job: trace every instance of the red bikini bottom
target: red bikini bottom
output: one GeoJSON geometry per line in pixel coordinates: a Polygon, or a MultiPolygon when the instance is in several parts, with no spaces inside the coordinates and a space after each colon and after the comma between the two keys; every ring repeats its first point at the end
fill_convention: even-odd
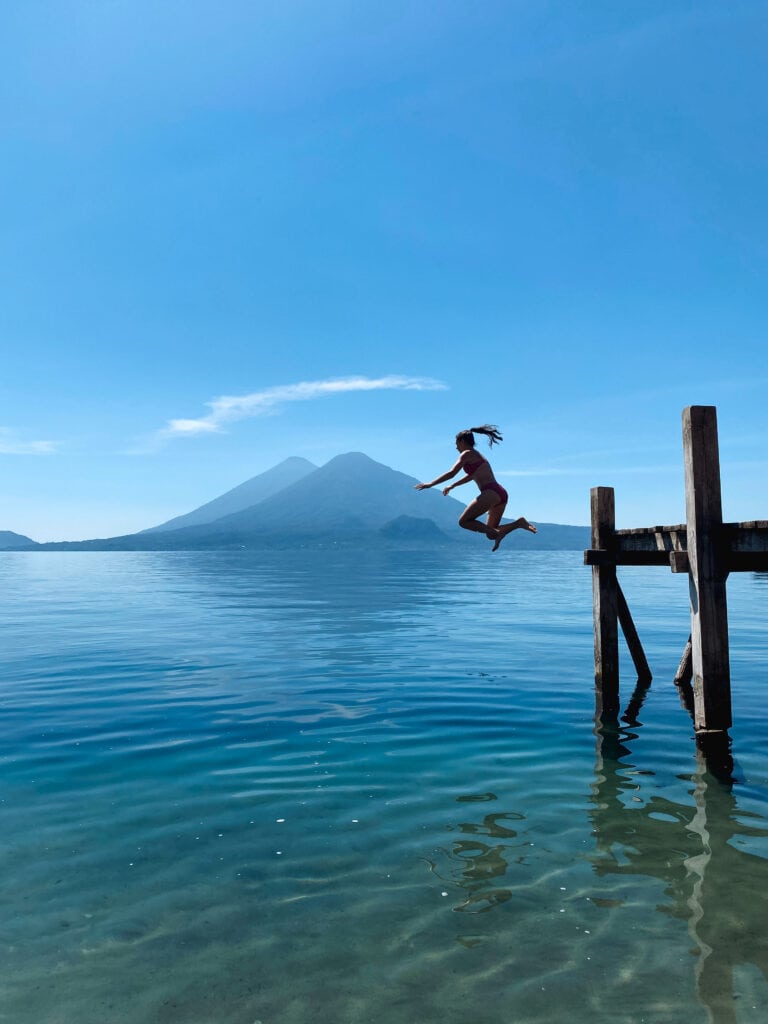
{"type": "Polygon", "coordinates": [[[496,504],[508,502],[508,493],[501,485],[496,482],[484,484],[482,490],[485,491],[492,490],[499,496],[499,500],[496,504]]]}

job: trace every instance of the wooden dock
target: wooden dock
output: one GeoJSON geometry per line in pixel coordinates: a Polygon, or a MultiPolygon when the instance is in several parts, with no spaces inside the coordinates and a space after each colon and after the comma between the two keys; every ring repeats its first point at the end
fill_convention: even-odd
{"type": "Polygon", "coordinates": [[[693,683],[694,717],[696,732],[727,731],[732,725],[726,582],[731,571],[768,571],[768,520],[723,524],[716,408],[709,406],[688,406],[683,412],[683,443],[687,523],[678,525],[615,530],[614,489],[606,486],[591,489],[591,548],[584,553],[584,562],[592,568],[595,666],[595,679],[599,713],[619,710],[619,660],[618,627],[622,628],[640,682],[650,682],[651,675],[646,656],[618,580],[617,565],[664,566],[676,573],[688,573],[692,629],[674,680],[678,684],[693,683]]]}

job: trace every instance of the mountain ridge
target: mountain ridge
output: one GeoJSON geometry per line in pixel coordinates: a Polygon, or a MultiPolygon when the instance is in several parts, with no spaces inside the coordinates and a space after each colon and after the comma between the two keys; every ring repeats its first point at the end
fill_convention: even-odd
{"type": "Polygon", "coordinates": [[[163,523],[138,532],[145,534],[150,533],[165,532],[190,526],[205,525],[225,516],[239,512],[256,504],[318,468],[308,460],[295,456],[291,456],[270,469],[253,477],[219,496],[189,512],[175,517],[163,523]]]}
{"type": "MultiPolygon", "coordinates": [[[[443,495],[438,489],[415,491],[416,479],[380,463],[361,452],[350,452],[336,456],[319,468],[305,460],[285,461],[187,514],[141,532],[116,537],[35,545],[35,550],[192,550],[364,544],[382,547],[447,545],[459,550],[469,545],[476,547],[479,539],[456,524],[465,503],[443,495]],[[270,492],[256,503],[211,520],[190,523],[190,518],[242,502],[248,494],[270,492]],[[291,481],[274,490],[282,475],[291,481]]],[[[573,549],[589,547],[589,528],[540,523],[536,537],[526,531],[515,531],[504,540],[505,548],[534,550],[573,549]]]]}
{"type": "Polygon", "coordinates": [[[27,536],[19,534],[13,531],[4,530],[0,530],[0,550],[21,550],[31,547],[36,547],[37,543],[27,536]]]}

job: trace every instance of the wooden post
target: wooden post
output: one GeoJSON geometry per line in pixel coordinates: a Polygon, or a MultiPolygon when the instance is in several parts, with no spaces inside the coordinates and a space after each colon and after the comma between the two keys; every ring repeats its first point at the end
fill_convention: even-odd
{"type": "Polygon", "coordinates": [[[674,678],[674,682],[677,686],[690,684],[692,679],[692,641],[690,635],[684,649],[683,654],[674,678]]]}
{"type": "MultiPolygon", "coordinates": [[[[615,563],[592,566],[595,678],[598,716],[606,712],[617,712],[619,707],[618,603],[616,568],[615,563]]],[[[613,488],[605,487],[591,488],[591,545],[593,549],[612,550],[615,525],[615,505],[613,488]]]]}
{"type": "Polygon", "coordinates": [[[732,725],[731,710],[726,585],[727,572],[723,568],[719,550],[722,528],[722,513],[716,408],[708,406],[691,406],[683,410],[683,433],[691,621],[692,665],[695,708],[695,726],[697,730],[727,730],[732,725]]]}
{"type": "Polygon", "coordinates": [[[620,585],[617,580],[616,586],[617,590],[618,612],[619,622],[637,673],[638,681],[642,683],[650,683],[652,675],[630,611],[620,585]]]}

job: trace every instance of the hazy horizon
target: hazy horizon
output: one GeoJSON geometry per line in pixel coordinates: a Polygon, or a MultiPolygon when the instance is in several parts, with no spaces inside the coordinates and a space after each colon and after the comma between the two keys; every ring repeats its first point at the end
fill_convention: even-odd
{"type": "MultiPolygon", "coordinates": [[[[220,511],[215,508],[221,501],[235,494],[247,485],[260,482],[262,477],[269,478],[272,470],[281,470],[285,463],[292,461],[290,456],[273,467],[269,467],[264,473],[240,482],[228,491],[213,497],[194,509],[189,509],[163,523],[156,523],[126,536],[148,533],[163,536],[169,531],[183,530],[190,524],[185,521],[191,518],[195,525],[214,524],[220,520],[229,518],[233,512],[255,508],[263,501],[272,498],[279,498],[281,491],[292,486],[297,481],[292,478],[286,483],[280,483],[276,490],[270,490],[266,497],[240,499],[235,509],[230,508],[220,511]],[[215,506],[212,511],[207,506],[215,506]],[[176,520],[182,520],[176,526],[176,520]]],[[[448,515],[438,514],[436,522],[435,513],[442,513],[443,509],[430,508],[428,499],[417,498],[409,512],[390,515],[385,512],[388,521],[393,521],[402,515],[431,521],[440,531],[459,534],[458,515],[465,502],[455,495],[442,496],[441,487],[432,490],[432,500],[437,496],[441,506],[444,502],[448,515]]],[[[96,534],[88,537],[58,538],[43,540],[21,533],[21,535],[39,543],[75,543],[96,540],[104,540],[124,535],[96,534]]],[[[326,468],[336,461],[358,456],[368,460],[369,456],[361,452],[345,452],[334,456],[321,466],[314,465],[298,483],[312,476],[315,472],[326,468]]],[[[393,471],[396,475],[405,475],[395,466],[386,466],[371,459],[374,466],[393,471]]],[[[465,487],[467,502],[474,494],[476,489],[470,484],[465,487]]],[[[409,478],[402,496],[406,498],[412,494],[409,481],[417,478],[409,478]]],[[[545,525],[587,528],[587,524],[550,524],[545,525]]],[[[326,487],[326,492],[331,495],[335,488],[333,480],[326,487]]],[[[350,514],[355,517],[355,508],[350,508],[350,514]]],[[[505,514],[505,522],[511,517],[505,514]]],[[[373,525],[372,530],[380,528],[373,525]]]]}

